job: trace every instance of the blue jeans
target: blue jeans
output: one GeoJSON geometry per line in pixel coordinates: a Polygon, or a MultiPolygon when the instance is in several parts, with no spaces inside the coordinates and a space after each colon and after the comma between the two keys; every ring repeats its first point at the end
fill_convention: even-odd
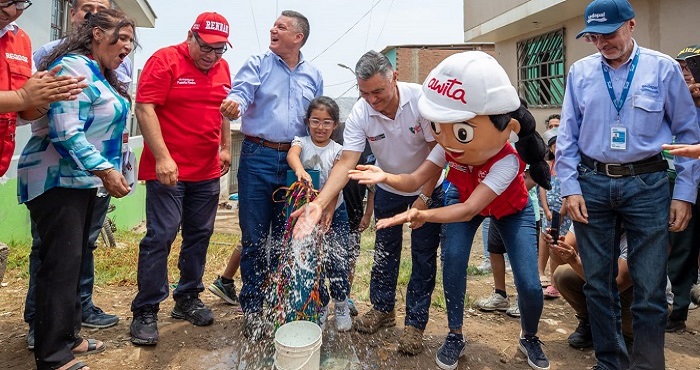
{"type": "MultiPolygon", "coordinates": [[[[522,211],[498,219],[491,217],[489,227],[500,234],[506,251],[509,255],[518,297],[518,302],[521,313],[521,325],[524,335],[536,335],[543,306],[543,296],[537,269],[537,239],[533,207],[530,200],[522,211]]],[[[462,329],[468,262],[474,236],[484,217],[476,216],[470,221],[443,224],[443,234],[441,259],[443,264],[443,281],[448,317],[448,326],[450,330],[462,329]]],[[[456,188],[450,187],[445,196],[447,205],[459,203],[459,194],[456,188]]]]}
{"type": "Polygon", "coordinates": [[[578,168],[578,178],[588,213],[588,224],[574,222],[577,241],[587,283],[583,289],[586,295],[596,357],[599,365],[605,369],[664,369],[664,331],[667,314],[665,295],[670,195],[666,171],[619,178],[610,178],[580,164],[578,168]],[[621,332],[620,301],[616,283],[619,233],[621,223],[626,228],[628,239],[628,265],[634,286],[632,307],[634,342],[631,362],[621,332]]]}
{"type": "MultiPolygon", "coordinates": [[[[348,278],[349,259],[350,251],[348,250],[349,244],[349,219],[345,203],[343,203],[335,210],[332,222],[329,230],[324,237],[324,249],[323,260],[324,274],[323,279],[328,279],[328,285],[330,293],[330,297],[336,300],[342,301],[346,299],[350,289],[348,278]]],[[[321,284],[321,300],[325,307],[329,302],[329,292],[325,288],[325,284],[322,279],[321,284]]]]}
{"type": "MultiPolygon", "coordinates": [[[[94,306],[92,298],[94,283],[94,251],[96,248],[96,242],[105,219],[110,202],[111,196],[104,197],[95,197],[90,226],[87,250],[82,255],[79,285],[79,291],[83,316],[89,315],[94,306]]],[[[39,257],[39,248],[41,241],[35,222],[31,222],[32,245],[29,257],[29,284],[25,302],[24,319],[23,320],[32,326],[36,309],[36,274],[41,264],[39,257]]]]}
{"type": "MultiPolygon", "coordinates": [[[[412,230],[411,235],[411,245],[412,267],[411,275],[407,288],[405,325],[410,326],[423,330],[427,324],[432,293],[435,285],[437,250],[440,240],[440,224],[426,223],[419,228],[412,230]]],[[[370,299],[374,309],[383,312],[388,312],[394,309],[402,246],[402,232],[403,224],[376,231],[374,262],[371,273],[370,290],[370,299]]],[[[377,187],[374,206],[375,216],[378,219],[388,218],[405,211],[411,206],[418,196],[403,196],[392,193],[377,187]]],[[[431,195],[433,207],[438,207],[443,204],[444,190],[438,186],[431,195]]]]}
{"type": "MultiPolygon", "coordinates": [[[[276,268],[278,259],[278,248],[272,247],[270,258],[267,257],[266,243],[271,229],[270,239],[281,243],[285,225],[284,202],[275,202],[272,196],[277,189],[286,185],[286,173],[290,168],[286,160],[287,152],[269,148],[246,139],[242,144],[238,175],[239,191],[239,219],[242,236],[242,251],[240,268],[242,283],[239,299],[244,312],[262,312],[264,298],[263,289],[263,284],[270,272],[276,268]]],[[[283,200],[284,193],[278,197],[283,200]]]]}
{"type": "Polygon", "coordinates": [[[177,286],[173,293],[173,298],[177,300],[185,296],[195,296],[204,290],[202,280],[210,238],[213,233],[220,189],[219,178],[197,182],[179,182],[174,186],[166,186],[155,180],[146,181],[146,234],[140,243],[137,276],[138,292],[131,305],[131,311],[136,312],[148,305],[158,307],[159,303],[166,299],[169,293],[167,262],[172,244],[181,228],[182,241],[178,264],[180,278],[177,286]]]}

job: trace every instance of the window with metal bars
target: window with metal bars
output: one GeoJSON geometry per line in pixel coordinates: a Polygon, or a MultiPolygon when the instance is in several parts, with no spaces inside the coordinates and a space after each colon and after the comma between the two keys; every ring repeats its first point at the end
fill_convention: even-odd
{"type": "Polygon", "coordinates": [[[517,43],[518,81],[519,93],[527,102],[530,107],[546,108],[561,107],[565,89],[565,65],[564,28],[557,30],[528,39],[517,43]]]}
{"type": "Polygon", "coordinates": [[[68,30],[68,8],[70,5],[70,0],[53,0],[52,3],[51,17],[50,40],[56,40],[65,37],[68,30]]]}

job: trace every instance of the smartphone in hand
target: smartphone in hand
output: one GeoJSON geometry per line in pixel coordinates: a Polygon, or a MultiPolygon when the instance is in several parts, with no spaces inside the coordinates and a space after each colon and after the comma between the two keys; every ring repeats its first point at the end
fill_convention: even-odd
{"type": "Polygon", "coordinates": [[[551,226],[550,227],[549,234],[552,238],[553,240],[553,244],[557,244],[559,239],[559,230],[561,221],[560,220],[560,214],[558,211],[554,210],[552,212],[551,226]]]}

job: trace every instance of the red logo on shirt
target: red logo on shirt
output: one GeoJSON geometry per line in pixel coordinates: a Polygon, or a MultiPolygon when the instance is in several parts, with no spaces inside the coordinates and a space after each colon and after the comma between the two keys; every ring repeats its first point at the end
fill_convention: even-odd
{"type": "Polygon", "coordinates": [[[437,93],[462,102],[463,104],[467,104],[465,98],[466,93],[464,89],[454,87],[464,84],[462,82],[456,79],[450,79],[445,82],[443,82],[433,77],[428,84],[428,88],[432,90],[437,92],[437,93]]]}

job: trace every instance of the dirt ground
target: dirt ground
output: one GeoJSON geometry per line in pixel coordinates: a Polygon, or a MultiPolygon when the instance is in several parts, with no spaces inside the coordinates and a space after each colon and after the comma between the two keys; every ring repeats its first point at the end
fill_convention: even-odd
{"type": "MultiPolygon", "coordinates": [[[[243,315],[238,307],[226,305],[209,293],[202,294],[203,301],[212,308],[216,322],[208,327],[195,327],[188,323],[170,318],[168,314],[174,303],[170,298],[162,303],[159,318],[160,340],[156,347],[136,347],[129,342],[130,304],[137,287],[99,286],[95,289],[95,302],[108,312],[118,314],[121,319],[117,327],[101,330],[82,329],[83,336],[103,340],[108,346],[106,352],[82,359],[94,369],[271,369],[274,347],[271,340],[258,343],[248,343],[242,335],[243,315]]],[[[397,327],[381,330],[372,336],[355,332],[337,333],[330,324],[324,333],[322,352],[322,369],[382,370],[387,369],[437,369],[434,357],[447,332],[445,311],[435,308],[431,309],[430,320],[425,333],[425,351],[417,356],[406,356],[396,352],[396,342],[403,328],[404,307],[397,306],[397,327]]],[[[464,313],[467,350],[458,369],[529,369],[525,357],[519,353],[517,342],[520,321],[500,313],[483,313],[469,307],[464,313]]],[[[27,281],[9,281],[7,286],[0,289],[0,369],[34,369],[33,354],[25,348],[27,327],[22,318],[27,281]]],[[[552,369],[587,369],[596,363],[592,350],[579,351],[568,346],[566,340],[577,324],[573,312],[562,299],[546,300],[538,334],[545,344],[544,349],[550,360],[552,369]]],[[[700,310],[690,312],[687,333],[666,335],[666,357],[667,369],[700,369],[700,336],[696,335],[700,327],[700,310]]],[[[493,288],[491,275],[469,277],[468,294],[474,299],[489,294],[493,288]]],[[[217,222],[218,231],[239,233],[234,212],[223,212],[217,222]]],[[[470,264],[481,263],[481,247],[475,243],[470,264]]],[[[356,302],[361,314],[369,309],[369,302],[356,302]]],[[[515,292],[511,274],[507,275],[509,292],[515,292]]]]}

